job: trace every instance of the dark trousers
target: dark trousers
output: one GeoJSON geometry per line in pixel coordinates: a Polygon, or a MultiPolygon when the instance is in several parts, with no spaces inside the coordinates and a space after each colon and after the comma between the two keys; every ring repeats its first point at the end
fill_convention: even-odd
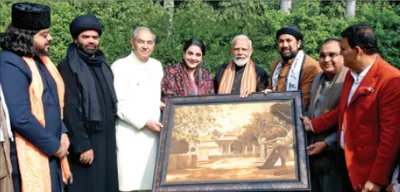
{"type": "Polygon", "coordinates": [[[339,170],[342,177],[342,181],[343,189],[344,192],[354,192],[354,188],[353,190],[351,182],[349,176],[349,175],[346,164],[344,151],[341,147],[339,150],[339,170]]]}

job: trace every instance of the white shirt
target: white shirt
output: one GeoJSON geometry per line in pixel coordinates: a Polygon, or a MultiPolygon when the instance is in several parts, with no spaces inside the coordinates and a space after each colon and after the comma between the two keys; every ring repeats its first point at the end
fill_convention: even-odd
{"type": "Polygon", "coordinates": [[[392,182],[391,182],[393,185],[393,192],[400,192],[400,185],[397,179],[398,179],[397,176],[398,178],[398,174],[400,167],[397,165],[393,174],[392,178],[392,182]]]}
{"type": "MultiPolygon", "coordinates": [[[[352,98],[352,97],[359,86],[361,82],[368,72],[372,66],[375,61],[371,64],[359,74],[353,71],[350,72],[350,73],[354,80],[353,84],[351,88],[347,102],[347,104],[348,106],[350,102],[352,98]]],[[[344,120],[342,123],[342,127],[340,137],[340,145],[343,150],[344,148],[344,120]]]]}

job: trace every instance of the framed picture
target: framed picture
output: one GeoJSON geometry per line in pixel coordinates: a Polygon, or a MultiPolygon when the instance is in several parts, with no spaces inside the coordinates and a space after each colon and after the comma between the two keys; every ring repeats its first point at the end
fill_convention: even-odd
{"type": "Polygon", "coordinates": [[[308,157],[306,151],[306,134],[299,116],[303,110],[302,97],[301,92],[272,92],[265,95],[261,93],[253,94],[246,98],[241,98],[237,95],[217,95],[193,97],[175,97],[167,99],[162,119],[164,127],[161,132],[153,187],[153,191],[159,192],[176,191],[182,192],[188,191],[310,191],[310,179],[308,163],[308,157]]]}

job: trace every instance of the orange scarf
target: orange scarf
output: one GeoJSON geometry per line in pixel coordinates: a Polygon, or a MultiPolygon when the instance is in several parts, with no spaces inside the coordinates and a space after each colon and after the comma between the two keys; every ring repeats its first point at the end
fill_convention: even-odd
{"type": "MultiPolygon", "coordinates": [[[[22,183],[22,191],[51,192],[51,178],[48,157],[40,151],[32,144],[16,132],[15,139],[20,171],[22,183]]],[[[33,58],[29,57],[23,57],[24,61],[26,62],[32,73],[32,81],[29,87],[29,91],[31,108],[31,112],[43,127],[45,127],[45,123],[44,110],[42,101],[43,87],[43,83],[38,69],[33,58]]],[[[61,111],[61,117],[63,116],[64,98],[64,94],[65,90],[64,83],[54,64],[50,60],[48,57],[41,57],[42,61],[53,78],[56,82],[61,111]]],[[[60,161],[61,165],[63,181],[66,185],[67,182],[67,175],[71,175],[68,162],[67,157],[63,157],[60,161]]]]}
{"type": "MultiPolygon", "coordinates": [[[[252,60],[248,60],[250,61],[246,64],[241,83],[241,94],[243,90],[251,90],[252,92],[256,92],[256,68],[254,63],[252,60]]],[[[231,61],[227,66],[224,71],[218,90],[218,94],[227,94],[231,93],[231,91],[233,84],[235,73],[235,64],[231,61]]]]}

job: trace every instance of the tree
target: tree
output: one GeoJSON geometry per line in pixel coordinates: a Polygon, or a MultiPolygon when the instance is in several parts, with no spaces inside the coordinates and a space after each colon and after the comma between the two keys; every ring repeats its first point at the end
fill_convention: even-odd
{"type": "Polygon", "coordinates": [[[356,0],[346,0],[346,13],[347,13],[346,17],[349,18],[354,18],[355,16],[356,4],[356,0]]]}
{"type": "Polygon", "coordinates": [[[289,14],[292,8],[292,0],[281,0],[280,6],[280,10],[284,12],[285,13],[289,14]]]}

